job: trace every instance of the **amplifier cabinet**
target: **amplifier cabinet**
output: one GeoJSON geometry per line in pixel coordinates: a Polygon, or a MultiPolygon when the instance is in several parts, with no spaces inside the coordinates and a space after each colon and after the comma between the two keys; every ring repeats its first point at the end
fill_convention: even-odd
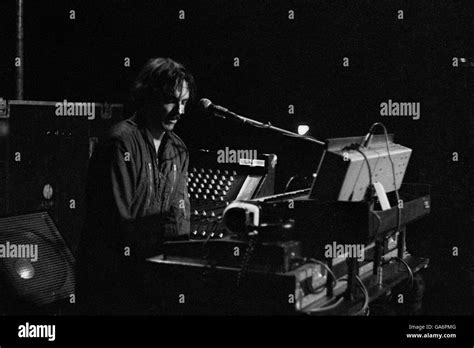
{"type": "Polygon", "coordinates": [[[56,223],[61,234],[75,254],[83,222],[84,206],[84,192],[88,161],[94,144],[103,136],[110,125],[122,119],[123,109],[122,105],[87,102],[6,100],[0,99],[0,216],[29,213],[40,211],[48,212],[56,223]]]}

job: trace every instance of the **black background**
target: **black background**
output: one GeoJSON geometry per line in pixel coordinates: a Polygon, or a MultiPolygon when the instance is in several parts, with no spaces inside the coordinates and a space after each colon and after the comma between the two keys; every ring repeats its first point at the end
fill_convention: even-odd
{"type": "MultiPolygon", "coordinates": [[[[432,184],[432,215],[409,229],[411,251],[432,260],[426,275],[427,286],[424,314],[472,314],[472,209],[470,200],[472,179],[473,77],[474,67],[452,67],[452,57],[474,58],[473,48],[474,14],[472,1],[357,1],[353,2],[333,1],[147,1],[113,0],[102,1],[46,0],[41,1],[25,1],[25,99],[29,100],[119,102],[129,104],[129,86],[139,69],[149,57],[168,56],[184,64],[194,73],[200,97],[205,97],[238,113],[294,131],[299,123],[310,125],[310,134],[318,139],[365,134],[373,122],[383,122],[399,143],[414,149],[404,181],[432,184]],[[418,121],[407,117],[381,117],[379,104],[388,100],[421,103],[421,116],[418,121]],[[343,56],[350,58],[350,67],[342,67],[343,56]],[[288,104],[295,105],[295,115],[288,115],[288,104]],[[178,20],[178,10],[185,10],[185,20],[178,20]],[[295,10],[295,20],[288,20],[288,10],[295,10]],[[233,67],[233,57],[240,57],[240,67],[233,67]],[[404,20],[397,19],[397,10],[404,10],[404,20]],[[459,247],[459,257],[452,256],[452,247],[459,247]],[[131,67],[124,67],[124,57],[130,57],[131,67]],[[69,10],[75,10],[76,20],[69,19],[69,10]],[[453,152],[458,152],[459,160],[453,162],[453,152]]],[[[281,190],[289,176],[298,173],[307,174],[313,172],[321,151],[316,145],[239,125],[206,119],[190,106],[184,120],[180,121],[176,131],[190,147],[250,149],[279,154],[277,188],[281,190]]],[[[0,4],[0,97],[15,100],[14,66],[15,48],[15,1],[0,4]]]]}

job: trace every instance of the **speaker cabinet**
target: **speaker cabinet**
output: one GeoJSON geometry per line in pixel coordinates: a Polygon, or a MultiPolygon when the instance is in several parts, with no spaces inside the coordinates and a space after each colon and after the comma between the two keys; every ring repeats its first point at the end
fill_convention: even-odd
{"type": "Polygon", "coordinates": [[[76,255],[85,212],[85,189],[87,170],[91,147],[105,135],[109,127],[123,118],[123,106],[119,104],[91,103],[95,106],[93,116],[69,114],[64,102],[32,101],[7,101],[5,110],[0,116],[0,216],[28,213],[38,211],[48,211],[74,255],[76,255]]]}
{"type": "MultiPolygon", "coordinates": [[[[11,297],[10,301],[37,308],[45,307],[59,301],[73,299],[70,295],[74,294],[75,286],[74,257],[66,245],[50,215],[46,211],[0,218],[0,267],[2,279],[11,297]]],[[[13,308],[14,314],[19,314],[18,309],[13,308]]]]}

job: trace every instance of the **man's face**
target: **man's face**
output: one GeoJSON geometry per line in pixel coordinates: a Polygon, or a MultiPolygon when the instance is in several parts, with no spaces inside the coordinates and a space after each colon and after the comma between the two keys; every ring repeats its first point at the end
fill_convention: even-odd
{"type": "Polygon", "coordinates": [[[174,95],[170,96],[166,95],[160,100],[155,104],[156,110],[156,118],[154,123],[158,126],[156,123],[158,122],[162,123],[160,125],[164,130],[171,131],[173,130],[180,117],[184,114],[186,104],[189,98],[189,89],[187,81],[183,81],[182,85],[178,87],[175,91],[174,95]]]}

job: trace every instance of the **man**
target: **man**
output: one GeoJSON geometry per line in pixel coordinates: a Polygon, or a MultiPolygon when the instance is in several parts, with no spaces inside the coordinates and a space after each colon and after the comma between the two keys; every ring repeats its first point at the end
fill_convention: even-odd
{"type": "Polygon", "coordinates": [[[144,259],[159,253],[160,244],[165,240],[186,237],[189,233],[190,204],[187,189],[188,150],[183,142],[173,131],[176,124],[183,115],[186,105],[194,94],[194,79],[184,66],[168,58],[156,58],[148,61],[140,73],[133,87],[133,96],[137,112],[132,117],[119,123],[111,129],[110,134],[94,153],[90,161],[86,194],[87,214],[80,250],[77,281],[78,302],[81,306],[82,313],[95,314],[140,314],[147,310],[144,280],[144,259]]]}

